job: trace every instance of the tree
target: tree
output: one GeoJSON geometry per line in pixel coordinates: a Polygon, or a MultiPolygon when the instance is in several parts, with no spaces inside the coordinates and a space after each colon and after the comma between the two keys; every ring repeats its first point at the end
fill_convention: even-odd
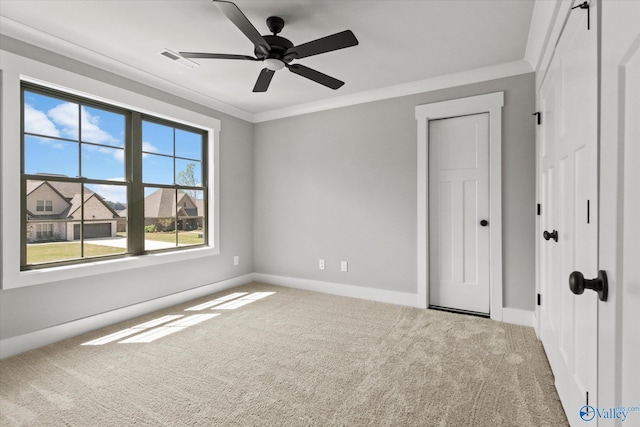
{"type": "MultiPolygon", "coordinates": [[[[194,171],[195,167],[195,163],[188,163],[184,170],[178,172],[176,179],[177,184],[187,186],[195,187],[197,184],[194,171]]],[[[196,190],[182,190],[191,197],[196,197],[196,190]]]]}

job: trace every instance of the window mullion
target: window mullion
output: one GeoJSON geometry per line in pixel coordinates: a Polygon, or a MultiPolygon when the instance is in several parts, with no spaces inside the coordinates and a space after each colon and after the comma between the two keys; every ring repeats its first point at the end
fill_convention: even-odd
{"type": "Polygon", "coordinates": [[[129,160],[126,164],[126,173],[129,180],[128,203],[128,226],[127,233],[129,250],[131,254],[141,254],[144,250],[144,188],[142,184],[142,118],[140,113],[136,112],[132,112],[127,124],[129,139],[125,142],[126,156],[129,160]]]}
{"type": "MultiPolygon", "coordinates": [[[[20,148],[21,152],[20,167],[20,235],[20,266],[24,266],[27,265],[27,229],[28,225],[27,220],[27,194],[26,196],[27,180],[25,177],[25,140],[24,131],[25,129],[24,120],[20,120],[20,148]]],[[[20,106],[21,118],[25,116],[24,97],[24,90],[20,90],[20,106]]]]}
{"type": "Polygon", "coordinates": [[[85,187],[83,182],[80,186],[80,258],[84,258],[84,220],[84,208],[85,208],[84,204],[85,198],[84,194],[85,187]]]}

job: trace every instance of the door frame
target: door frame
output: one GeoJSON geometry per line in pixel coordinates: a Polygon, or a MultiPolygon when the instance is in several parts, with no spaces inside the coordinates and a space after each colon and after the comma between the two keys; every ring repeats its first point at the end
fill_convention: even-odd
{"type": "Polygon", "coordinates": [[[502,321],[503,310],[502,263],[502,169],[501,163],[502,139],[502,108],[504,104],[504,92],[500,91],[486,94],[415,106],[415,117],[417,121],[417,276],[417,306],[426,309],[429,303],[429,248],[428,239],[429,229],[428,204],[429,200],[428,185],[429,121],[434,120],[481,113],[489,113],[489,193],[490,197],[489,210],[489,232],[490,316],[492,320],[502,321]]]}

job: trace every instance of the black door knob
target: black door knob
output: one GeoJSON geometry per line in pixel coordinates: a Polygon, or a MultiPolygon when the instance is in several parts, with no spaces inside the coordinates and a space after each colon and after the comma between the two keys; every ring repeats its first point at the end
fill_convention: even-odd
{"type": "Polygon", "coordinates": [[[548,240],[552,239],[557,242],[558,240],[558,232],[555,230],[553,230],[550,234],[548,231],[544,231],[543,234],[544,239],[548,241],[548,240]]]}
{"type": "Polygon", "coordinates": [[[579,295],[583,293],[585,289],[591,289],[597,292],[600,300],[603,301],[607,301],[608,291],[608,282],[606,272],[602,270],[599,270],[597,278],[589,280],[584,278],[583,274],[579,271],[575,271],[570,274],[569,281],[569,285],[570,289],[574,294],[579,295]]]}
{"type": "Polygon", "coordinates": [[[480,225],[484,227],[486,227],[489,223],[488,221],[483,219],[483,220],[480,221],[480,225]]]}

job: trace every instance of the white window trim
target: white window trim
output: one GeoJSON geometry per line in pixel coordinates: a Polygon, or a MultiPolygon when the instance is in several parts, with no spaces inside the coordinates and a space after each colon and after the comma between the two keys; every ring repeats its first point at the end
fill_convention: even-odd
{"type": "Polygon", "coordinates": [[[219,136],[221,125],[220,120],[198,113],[137,93],[8,52],[0,50],[2,106],[1,152],[2,176],[1,200],[2,222],[2,289],[9,289],[114,272],[216,255],[220,253],[219,206],[219,136]],[[84,97],[208,131],[209,208],[208,225],[209,246],[177,251],[135,256],[25,271],[20,271],[20,228],[15,225],[20,223],[20,209],[16,209],[20,202],[20,169],[20,144],[7,142],[20,140],[20,91],[23,80],[84,97]]]}
{"type": "Polygon", "coordinates": [[[489,136],[490,154],[489,161],[490,211],[489,215],[490,231],[490,318],[502,322],[503,312],[502,263],[502,169],[501,162],[502,140],[501,132],[502,126],[502,108],[504,104],[504,92],[496,92],[488,94],[422,105],[415,107],[415,115],[417,122],[417,155],[418,159],[417,176],[417,216],[418,220],[417,227],[417,272],[418,306],[424,308],[428,307],[429,297],[429,280],[428,207],[428,139],[429,121],[438,119],[489,112],[489,136]]]}

